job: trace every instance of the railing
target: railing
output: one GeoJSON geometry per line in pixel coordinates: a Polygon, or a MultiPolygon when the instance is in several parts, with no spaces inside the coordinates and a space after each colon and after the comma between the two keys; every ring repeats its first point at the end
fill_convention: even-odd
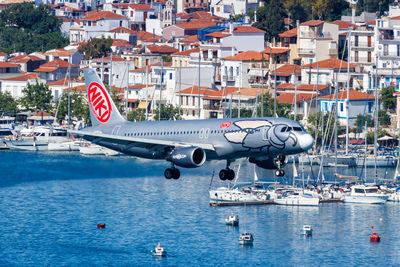
{"type": "Polygon", "coordinates": [[[400,51],[393,52],[391,51],[378,51],[378,56],[381,57],[400,57],[400,51]]]}
{"type": "Polygon", "coordinates": [[[220,108],[219,104],[218,106],[214,105],[204,105],[203,108],[205,110],[219,110],[220,108]]]}
{"type": "Polygon", "coordinates": [[[355,48],[369,49],[373,49],[372,45],[372,41],[370,42],[358,42],[352,41],[351,43],[351,47],[352,49],[355,48]]]}
{"type": "Polygon", "coordinates": [[[315,49],[309,48],[305,49],[307,48],[298,48],[298,53],[302,55],[314,55],[315,53],[315,49]]]}
{"type": "MultiPolygon", "coordinates": [[[[353,56],[351,56],[351,62],[352,64],[363,63],[371,64],[373,63],[372,60],[372,56],[371,58],[365,57],[360,57],[360,56],[357,58],[353,56]]],[[[347,65],[346,66],[347,68],[347,65]]]]}
{"type": "Polygon", "coordinates": [[[331,39],[332,37],[332,35],[331,34],[327,32],[328,33],[320,33],[320,34],[311,31],[307,32],[300,32],[299,38],[313,38],[320,39],[318,38],[325,39],[323,38],[331,39]]]}
{"type": "MultiPolygon", "coordinates": [[[[152,78],[152,83],[155,85],[159,85],[161,81],[161,79],[159,78],[152,78]]],[[[161,83],[164,84],[165,84],[165,80],[161,83]]]]}
{"type": "Polygon", "coordinates": [[[235,81],[235,79],[236,81],[235,76],[227,76],[227,81],[235,81]]]}

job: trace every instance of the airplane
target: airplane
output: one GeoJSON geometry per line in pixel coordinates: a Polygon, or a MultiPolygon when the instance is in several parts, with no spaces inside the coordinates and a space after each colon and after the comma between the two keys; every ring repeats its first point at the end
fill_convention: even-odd
{"type": "Polygon", "coordinates": [[[313,146],[313,138],[298,122],[285,118],[272,117],[208,119],[197,120],[155,121],[132,122],[124,119],[117,109],[105,87],[93,68],[84,69],[84,75],[90,111],[92,126],[79,130],[69,130],[70,133],[78,135],[91,142],[129,155],[149,159],[165,160],[171,163],[171,167],[165,169],[164,176],[168,179],[179,179],[180,171],[176,166],[187,168],[194,168],[201,167],[208,160],[226,160],[226,168],[219,171],[219,179],[224,180],[233,180],[236,174],[230,167],[231,162],[240,158],[247,158],[251,162],[264,169],[275,169],[276,176],[284,176],[282,168],[287,161],[286,156],[308,151],[313,146]]]}

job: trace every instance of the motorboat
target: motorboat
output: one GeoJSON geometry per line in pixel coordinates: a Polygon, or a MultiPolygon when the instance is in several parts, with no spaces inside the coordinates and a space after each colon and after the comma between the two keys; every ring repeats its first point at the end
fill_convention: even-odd
{"type": "Polygon", "coordinates": [[[397,163],[397,158],[391,155],[379,155],[375,157],[371,156],[363,157],[361,156],[357,158],[357,166],[362,167],[362,166],[369,167],[375,167],[375,163],[377,168],[378,167],[385,167],[392,168],[396,167],[397,163]]]}
{"type": "Polygon", "coordinates": [[[84,143],[79,147],[79,151],[82,155],[97,156],[116,156],[121,154],[120,152],[116,151],[110,149],[99,145],[88,143],[84,143]]]}
{"type": "Polygon", "coordinates": [[[13,135],[15,134],[14,127],[15,117],[7,116],[4,115],[0,116],[0,137],[13,135]]]}
{"type": "Polygon", "coordinates": [[[296,190],[286,190],[279,194],[273,199],[274,203],[279,205],[298,206],[318,206],[319,204],[319,197],[317,197],[312,194],[306,193],[296,190]]]}
{"type": "Polygon", "coordinates": [[[237,215],[229,215],[225,220],[226,225],[237,226],[239,225],[239,216],[237,215]]]}
{"type": "Polygon", "coordinates": [[[158,245],[152,250],[151,251],[153,255],[154,256],[158,256],[165,257],[167,253],[167,252],[160,244],[159,242],[158,245]]]}
{"type": "Polygon", "coordinates": [[[57,143],[71,141],[67,136],[67,132],[63,129],[58,129],[50,127],[44,126],[39,126],[39,127],[23,129],[21,130],[19,135],[10,136],[4,139],[4,141],[8,147],[12,150],[44,151],[47,151],[49,143],[57,143]]]}
{"type": "Polygon", "coordinates": [[[247,232],[243,233],[239,236],[239,244],[244,245],[252,245],[254,241],[254,238],[252,234],[247,232]]]}
{"type": "Polygon", "coordinates": [[[266,199],[266,195],[259,192],[253,192],[250,187],[244,187],[240,188],[234,187],[233,188],[227,187],[220,187],[216,189],[214,189],[209,191],[210,199],[213,201],[237,202],[254,202],[265,201],[266,199]]]}
{"type": "Polygon", "coordinates": [[[308,237],[309,236],[311,236],[313,231],[311,226],[309,225],[304,225],[302,229],[302,234],[308,237]]]}
{"type": "Polygon", "coordinates": [[[71,140],[57,142],[53,142],[48,144],[48,150],[51,151],[79,151],[82,141],[78,141],[73,139],[71,140]]]}
{"type": "Polygon", "coordinates": [[[388,199],[388,195],[387,195],[380,191],[378,187],[373,185],[365,185],[361,184],[359,185],[355,185],[350,188],[350,192],[344,195],[344,202],[349,203],[371,204],[384,204],[388,199]]]}

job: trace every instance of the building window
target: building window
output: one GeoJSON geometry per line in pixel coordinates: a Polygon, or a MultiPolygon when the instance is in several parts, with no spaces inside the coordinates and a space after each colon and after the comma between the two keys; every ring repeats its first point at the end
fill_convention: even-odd
{"type": "Polygon", "coordinates": [[[359,60],[358,51],[355,51],[355,62],[358,62],[359,60]]]}
{"type": "Polygon", "coordinates": [[[343,112],[344,110],[344,104],[342,103],[340,103],[340,111],[343,112]]]}
{"type": "Polygon", "coordinates": [[[368,52],[368,59],[367,57],[368,63],[371,63],[372,59],[371,52],[368,52]]]}
{"type": "Polygon", "coordinates": [[[359,40],[358,36],[355,36],[355,46],[358,47],[359,45],[359,40]]]}
{"type": "Polygon", "coordinates": [[[372,113],[372,111],[373,103],[372,102],[368,102],[368,113],[372,113]]]}
{"type": "Polygon", "coordinates": [[[387,56],[388,54],[388,46],[386,43],[384,46],[384,56],[387,56]]]}
{"type": "Polygon", "coordinates": [[[397,45],[397,56],[400,56],[400,45],[397,45]]]}

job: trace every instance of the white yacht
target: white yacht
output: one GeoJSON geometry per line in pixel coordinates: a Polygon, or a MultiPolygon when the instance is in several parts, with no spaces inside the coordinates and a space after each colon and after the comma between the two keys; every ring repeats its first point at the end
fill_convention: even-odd
{"type": "Polygon", "coordinates": [[[159,242],[158,245],[154,248],[156,249],[151,250],[151,251],[153,255],[154,256],[158,256],[165,257],[167,253],[167,252],[160,244],[159,242]]]}
{"type": "Polygon", "coordinates": [[[2,115],[1,117],[0,115],[0,138],[4,136],[8,136],[13,135],[15,134],[14,127],[15,117],[7,116],[2,115]]]}
{"type": "Polygon", "coordinates": [[[266,199],[266,195],[261,193],[253,192],[250,187],[244,187],[240,188],[234,187],[235,188],[224,187],[220,187],[216,189],[214,189],[209,191],[210,199],[213,201],[239,202],[254,202],[265,201],[266,199]]]}
{"type": "Polygon", "coordinates": [[[47,152],[49,143],[57,143],[70,141],[65,130],[50,128],[52,127],[41,126],[37,127],[28,129],[24,129],[20,131],[20,135],[16,135],[5,138],[4,141],[8,147],[12,150],[42,151],[46,150],[47,152]]]}
{"type": "Polygon", "coordinates": [[[344,202],[350,203],[371,204],[383,204],[388,200],[388,196],[383,193],[379,190],[377,186],[357,185],[355,185],[351,187],[350,192],[344,195],[344,202]]]}
{"type": "Polygon", "coordinates": [[[239,224],[239,216],[237,215],[230,215],[225,219],[225,223],[228,225],[234,226],[238,226],[239,224]]]}
{"type": "Polygon", "coordinates": [[[246,232],[241,234],[238,241],[239,241],[239,244],[244,245],[252,245],[254,241],[254,238],[252,234],[250,233],[246,232]]]}
{"type": "Polygon", "coordinates": [[[311,226],[309,225],[304,225],[302,229],[302,234],[306,236],[307,236],[307,237],[312,235],[312,231],[313,231],[311,226]]]}
{"type": "Polygon", "coordinates": [[[273,199],[275,204],[281,205],[296,206],[318,206],[319,204],[319,197],[317,197],[312,194],[307,193],[296,190],[287,190],[279,194],[273,199]]]}

